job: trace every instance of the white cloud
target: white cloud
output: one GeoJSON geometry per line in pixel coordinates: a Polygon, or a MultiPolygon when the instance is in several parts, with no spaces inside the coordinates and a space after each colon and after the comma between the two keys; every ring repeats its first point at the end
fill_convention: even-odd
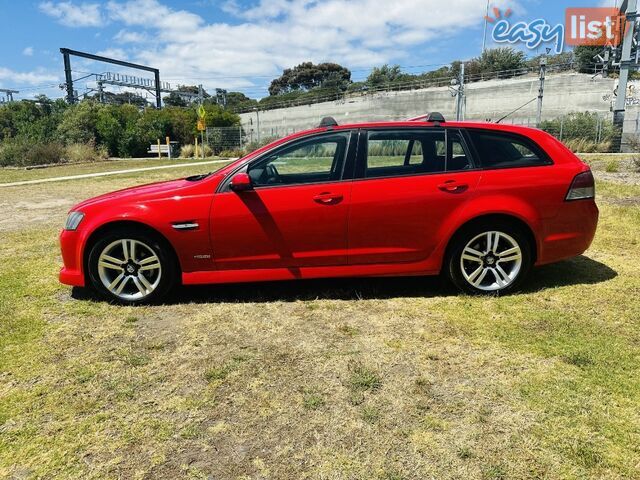
{"type": "Polygon", "coordinates": [[[133,0],[122,3],[112,1],[108,1],[107,8],[110,18],[130,26],[138,26],[162,30],[184,30],[192,34],[195,33],[195,29],[203,23],[203,19],[200,16],[184,10],[174,10],[166,6],[161,4],[156,0],[133,0]]]}
{"type": "Polygon", "coordinates": [[[148,36],[143,33],[133,31],[121,30],[113,37],[116,42],[121,43],[143,43],[148,41],[148,36]]]}
{"type": "Polygon", "coordinates": [[[77,5],[70,1],[55,2],[51,1],[47,1],[39,4],[39,9],[47,15],[56,19],[60,24],[71,27],[100,27],[104,25],[104,20],[99,3],[82,3],[77,5]]]}
{"type": "Polygon", "coordinates": [[[120,60],[127,60],[128,56],[126,52],[122,49],[118,48],[109,48],[96,52],[96,55],[113,58],[120,60]]]}
{"type": "Polygon", "coordinates": [[[29,46],[25,48],[24,49],[22,53],[22,54],[26,56],[33,56],[34,52],[34,51],[33,47],[29,46]]]}
{"type": "MultiPolygon", "coordinates": [[[[237,17],[239,24],[209,23],[193,12],[171,8],[155,0],[111,0],[105,7],[109,20],[127,26],[113,38],[124,45],[133,44],[127,51],[131,60],[160,68],[163,79],[178,83],[203,83],[205,87],[244,88],[251,94],[259,96],[266,94],[265,84],[283,69],[308,60],[316,62],[334,61],[355,69],[367,69],[386,62],[415,63],[409,52],[418,45],[426,51],[431,47],[430,43],[452,37],[462,29],[481,28],[486,5],[483,1],[471,0],[335,0],[262,0],[245,9],[233,0],[229,0],[222,6],[225,11],[237,17]],[[250,77],[265,77],[259,90],[251,84],[250,77]],[[143,43],[149,38],[153,38],[153,43],[143,43]]],[[[515,0],[494,0],[491,5],[502,8],[510,7],[521,13],[524,8],[515,0]]]]}
{"type": "Polygon", "coordinates": [[[9,81],[15,85],[22,85],[26,84],[31,85],[38,85],[47,82],[56,82],[59,80],[58,76],[40,69],[29,72],[17,72],[5,67],[0,67],[0,81],[9,81]]]}

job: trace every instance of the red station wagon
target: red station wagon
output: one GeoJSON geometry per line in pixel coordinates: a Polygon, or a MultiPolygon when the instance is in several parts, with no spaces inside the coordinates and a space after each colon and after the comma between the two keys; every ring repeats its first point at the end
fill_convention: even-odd
{"type": "Polygon", "coordinates": [[[63,284],[92,287],[111,300],[129,304],[157,301],[179,282],[186,285],[330,277],[442,275],[463,291],[474,294],[503,293],[517,289],[533,266],[546,264],[582,254],[593,241],[598,219],[593,176],[588,166],[551,135],[537,129],[485,123],[447,122],[436,113],[410,121],[340,125],[327,116],[318,129],[297,133],[270,144],[213,173],[122,190],[85,201],[72,208],[60,238],[64,265],[59,276],[63,284]]]}

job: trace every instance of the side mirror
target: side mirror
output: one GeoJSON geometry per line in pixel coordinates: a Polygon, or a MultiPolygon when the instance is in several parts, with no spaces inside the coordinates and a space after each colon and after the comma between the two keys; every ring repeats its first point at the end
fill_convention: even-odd
{"type": "Polygon", "coordinates": [[[246,191],[254,189],[252,183],[250,176],[246,173],[237,173],[232,179],[230,183],[230,189],[235,192],[239,192],[246,191]]]}

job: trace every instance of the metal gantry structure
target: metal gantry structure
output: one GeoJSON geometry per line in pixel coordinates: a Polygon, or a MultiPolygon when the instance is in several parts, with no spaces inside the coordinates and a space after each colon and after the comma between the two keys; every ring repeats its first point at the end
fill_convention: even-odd
{"type": "MultiPolygon", "coordinates": [[[[64,60],[66,97],[69,104],[77,103],[78,95],[74,87],[74,83],[89,77],[95,77],[97,88],[89,90],[97,93],[100,102],[105,103],[106,99],[104,85],[110,85],[144,90],[154,95],[157,109],[162,107],[161,93],[175,94],[188,103],[203,102],[203,91],[201,84],[197,92],[191,92],[186,90],[179,85],[175,89],[167,82],[160,82],[159,69],[106,57],[64,48],[59,48],[64,60]],[[92,73],[77,79],[73,79],[70,56],[75,56],[101,62],[109,63],[134,69],[152,72],[154,76],[153,79],[138,76],[112,72],[92,73]]],[[[226,101],[226,90],[216,89],[216,101],[221,101],[218,97],[218,91],[223,92],[222,99],[226,101]]]]}
{"type": "MultiPolygon", "coordinates": [[[[98,94],[101,102],[104,102],[104,85],[109,85],[125,87],[144,90],[153,93],[158,91],[154,80],[147,78],[109,72],[99,74],[95,74],[98,94]]],[[[201,97],[201,93],[195,93],[181,90],[179,84],[177,89],[173,89],[170,83],[166,82],[161,82],[159,90],[162,93],[175,93],[186,102],[191,103],[196,101],[201,97]]]]}
{"type": "Polygon", "coordinates": [[[18,94],[19,92],[18,90],[8,89],[0,89],[0,93],[5,94],[5,96],[4,97],[0,97],[0,103],[12,102],[14,101],[13,94],[18,94]]]}
{"type": "Polygon", "coordinates": [[[60,51],[63,56],[65,75],[65,81],[68,103],[72,104],[76,102],[76,97],[73,85],[74,81],[72,75],[71,62],[70,57],[75,56],[101,62],[113,64],[129,68],[151,72],[154,76],[153,84],[152,88],[155,94],[156,104],[156,108],[162,108],[162,102],[161,96],[162,86],[160,79],[159,69],[147,66],[119,60],[111,58],[65,48],[60,48],[60,51]]]}

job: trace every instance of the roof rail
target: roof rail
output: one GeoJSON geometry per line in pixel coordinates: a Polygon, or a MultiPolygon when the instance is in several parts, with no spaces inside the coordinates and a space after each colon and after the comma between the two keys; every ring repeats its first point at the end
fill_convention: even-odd
{"type": "Polygon", "coordinates": [[[412,118],[406,121],[412,122],[416,122],[421,121],[439,123],[447,123],[444,117],[441,113],[437,112],[432,112],[427,114],[412,118]]]}
{"type": "Polygon", "coordinates": [[[333,127],[338,126],[338,124],[334,118],[330,116],[329,116],[322,118],[322,119],[320,123],[319,128],[328,127],[333,127]]]}

